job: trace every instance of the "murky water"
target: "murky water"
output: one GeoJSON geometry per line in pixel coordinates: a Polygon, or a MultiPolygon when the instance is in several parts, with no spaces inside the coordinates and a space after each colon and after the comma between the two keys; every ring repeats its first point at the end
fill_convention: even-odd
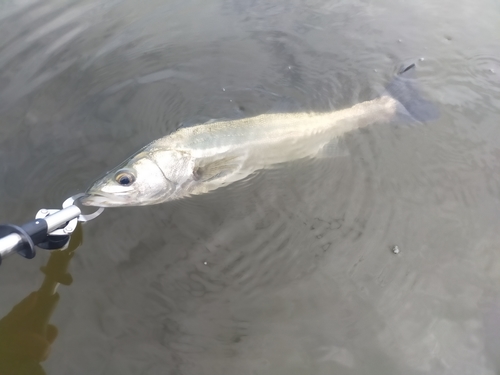
{"type": "MultiPolygon", "coordinates": [[[[440,120],[412,127],[379,126],[347,136],[349,156],[295,162],[206,195],[158,206],[111,209],[83,228],[83,242],[68,263],[73,284],[59,287],[60,300],[49,321],[59,330],[43,369],[49,374],[496,374],[500,369],[500,56],[500,5],[494,1],[295,1],[39,1],[0,1],[0,220],[21,223],[31,218],[40,207],[58,207],[65,198],[85,189],[93,180],[150,141],[175,130],[182,123],[189,125],[213,118],[240,118],[279,109],[324,111],[343,108],[376,97],[394,72],[406,63],[417,62],[420,85],[427,96],[440,107],[440,120]],[[397,243],[399,255],[390,250],[397,243]]],[[[40,251],[34,261],[12,256],[0,268],[0,317],[41,286],[45,275],[38,269],[49,261],[49,254],[40,251]]],[[[21,308],[8,315],[22,320],[21,308]]]]}

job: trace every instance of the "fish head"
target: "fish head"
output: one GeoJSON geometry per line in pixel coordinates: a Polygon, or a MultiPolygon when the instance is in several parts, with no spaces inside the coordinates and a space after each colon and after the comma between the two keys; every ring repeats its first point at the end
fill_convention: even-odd
{"type": "Polygon", "coordinates": [[[101,178],[96,181],[87,191],[85,197],[81,199],[82,204],[88,206],[110,207],[129,206],[139,206],[155,204],[166,201],[175,192],[176,184],[166,176],[158,164],[154,153],[143,151],[134,156],[114,169],[108,172],[101,178]]]}

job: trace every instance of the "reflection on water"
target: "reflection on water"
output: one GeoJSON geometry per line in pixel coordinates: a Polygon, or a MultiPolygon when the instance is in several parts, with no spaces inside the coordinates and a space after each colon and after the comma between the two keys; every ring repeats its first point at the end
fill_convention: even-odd
{"type": "MultiPolygon", "coordinates": [[[[344,108],[378,96],[391,75],[408,62],[417,62],[419,83],[427,96],[440,107],[440,120],[412,127],[381,125],[347,136],[348,156],[295,162],[205,195],[157,206],[108,210],[85,228],[86,241],[71,261],[72,287],[58,289],[61,297],[50,321],[60,331],[43,366],[47,374],[379,374],[495,374],[500,349],[497,337],[499,276],[500,116],[500,8],[491,1],[383,2],[307,0],[201,1],[28,1],[0,2],[0,210],[3,221],[23,222],[41,207],[55,207],[148,142],[175,130],[181,124],[195,124],[211,119],[247,117],[279,109],[324,111],[344,108]],[[400,254],[390,252],[394,243],[400,247],[400,254]]],[[[0,316],[8,316],[10,310],[43,283],[39,267],[47,262],[48,255],[41,251],[34,260],[10,259],[0,269],[0,316]]]]}
{"type": "Polygon", "coordinates": [[[52,315],[58,304],[60,298],[57,289],[60,284],[68,286],[72,283],[72,277],[67,271],[74,252],[82,243],[82,228],[79,224],[64,250],[57,250],[51,251],[50,257],[46,265],[41,268],[44,278],[40,288],[35,292],[30,293],[27,297],[13,307],[7,315],[0,319],[0,373],[13,375],[24,374],[46,374],[40,364],[47,359],[50,353],[50,348],[59,333],[57,327],[49,323],[52,315]]]}

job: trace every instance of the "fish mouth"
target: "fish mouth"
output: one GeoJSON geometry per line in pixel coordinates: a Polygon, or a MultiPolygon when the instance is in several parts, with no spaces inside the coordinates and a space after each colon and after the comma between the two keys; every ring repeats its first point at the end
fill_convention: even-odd
{"type": "Polygon", "coordinates": [[[88,191],[84,197],[80,198],[80,202],[85,206],[104,207],[115,207],[127,205],[126,197],[121,197],[114,195],[103,193],[102,192],[96,193],[88,191]]]}

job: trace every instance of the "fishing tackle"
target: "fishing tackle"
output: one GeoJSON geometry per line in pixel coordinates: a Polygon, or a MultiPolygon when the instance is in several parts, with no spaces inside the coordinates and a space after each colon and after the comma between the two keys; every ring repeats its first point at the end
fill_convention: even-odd
{"type": "Polygon", "coordinates": [[[35,219],[20,226],[9,224],[0,225],[0,265],[6,257],[16,253],[28,259],[32,259],[36,255],[35,246],[45,250],[61,250],[67,247],[70,237],[79,222],[87,222],[94,219],[104,211],[102,207],[90,214],[84,215],[75,203],[79,199],[83,198],[86,194],[77,194],[65,200],[62,205],[62,209],[50,209],[42,208],[36,214],[35,219]]]}

